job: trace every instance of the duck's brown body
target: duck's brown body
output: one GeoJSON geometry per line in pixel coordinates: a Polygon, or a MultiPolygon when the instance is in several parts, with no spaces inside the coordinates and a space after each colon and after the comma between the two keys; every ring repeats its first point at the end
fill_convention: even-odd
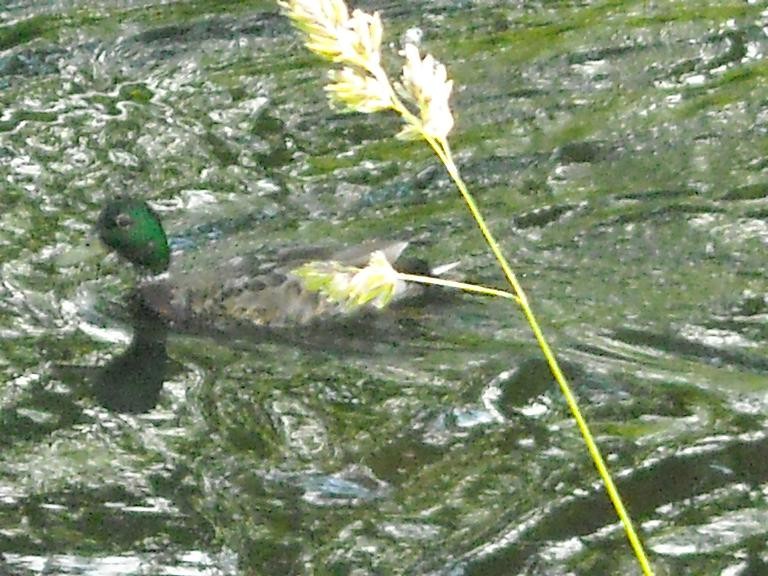
{"type": "MultiPolygon", "coordinates": [[[[144,200],[122,196],[111,200],[101,212],[97,224],[98,235],[105,244],[146,274],[134,291],[135,312],[153,322],[159,319],[161,328],[208,334],[213,332],[235,337],[261,335],[270,339],[282,336],[289,341],[303,341],[311,337],[321,344],[332,344],[333,333],[354,336],[355,328],[367,330],[368,312],[375,307],[375,303],[352,307],[329,300],[322,293],[307,289],[303,279],[294,272],[306,262],[320,262],[319,266],[364,268],[368,265],[374,253],[381,252],[391,265],[401,272],[441,275],[442,271],[431,270],[422,262],[411,262],[408,266],[398,261],[408,242],[370,242],[354,248],[334,251],[324,248],[308,248],[277,250],[255,245],[252,238],[241,242],[231,239],[212,243],[200,249],[172,255],[159,215],[144,200]]],[[[396,286],[389,286],[387,295],[396,300],[422,292],[419,286],[397,280],[396,286]]],[[[440,267],[443,272],[453,268],[454,264],[440,267]]]]}
{"type": "MultiPolygon", "coordinates": [[[[289,250],[265,256],[263,251],[250,255],[223,256],[212,261],[211,254],[199,255],[192,253],[176,259],[168,272],[144,281],[137,288],[137,294],[142,304],[175,329],[196,329],[206,327],[222,330],[245,326],[271,328],[285,328],[306,326],[310,324],[348,316],[348,308],[332,301],[316,291],[307,290],[302,279],[292,272],[299,266],[310,261],[332,261],[347,266],[364,267],[374,251],[382,251],[390,262],[394,264],[408,242],[378,242],[338,251],[321,248],[289,250]]],[[[403,283],[396,292],[396,298],[415,294],[417,287],[403,283]]],[[[365,313],[372,306],[362,306],[356,313],[365,313]]]]}

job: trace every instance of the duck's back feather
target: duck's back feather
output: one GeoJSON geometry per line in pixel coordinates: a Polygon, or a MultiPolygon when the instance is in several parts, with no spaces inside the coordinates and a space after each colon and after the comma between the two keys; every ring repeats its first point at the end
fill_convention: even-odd
{"type": "Polygon", "coordinates": [[[308,291],[300,278],[291,272],[306,262],[322,260],[338,262],[343,265],[362,267],[366,265],[372,253],[381,250],[393,265],[409,243],[403,241],[393,242],[375,242],[335,251],[324,248],[306,248],[282,250],[267,255],[263,252],[219,258],[214,265],[203,266],[204,255],[195,253],[187,254],[163,277],[154,278],[140,285],[137,292],[142,304],[176,329],[195,330],[210,327],[220,330],[227,330],[240,325],[255,327],[275,328],[303,326],[312,322],[344,317],[347,312],[346,308],[329,300],[318,293],[308,291]]]}

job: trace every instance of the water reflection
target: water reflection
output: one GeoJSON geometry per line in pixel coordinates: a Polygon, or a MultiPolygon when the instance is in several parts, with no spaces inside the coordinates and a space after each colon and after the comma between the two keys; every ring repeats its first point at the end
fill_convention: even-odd
{"type": "Polygon", "coordinates": [[[137,413],[147,412],[156,406],[164,383],[168,375],[170,361],[167,352],[167,342],[168,330],[163,321],[142,305],[138,297],[134,295],[129,298],[130,321],[132,336],[130,344],[126,350],[112,359],[107,365],[97,369],[93,377],[93,390],[96,398],[103,407],[120,412],[137,413]]]}
{"type": "MultiPolygon", "coordinates": [[[[710,553],[717,549],[710,533],[728,531],[728,519],[712,519],[712,528],[699,531],[675,528],[708,516],[704,509],[714,510],[725,500],[733,500],[728,506],[749,506],[768,478],[768,440],[763,433],[738,439],[714,438],[668,457],[652,458],[634,471],[621,474],[617,484],[627,501],[633,502],[632,512],[641,524],[660,512],[666,526],[650,543],[650,549],[683,557],[697,552],[710,553]],[[688,549],[671,548],[684,539],[688,549]]],[[[497,542],[487,544],[473,553],[464,574],[495,574],[518,573],[534,562],[540,562],[537,570],[554,569],[556,563],[584,550],[580,544],[566,553],[567,544],[577,535],[586,536],[600,533],[617,539],[622,536],[616,522],[615,513],[599,485],[589,492],[570,495],[553,502],[544,512],[526,522],[516,519],[509,531],[497,542]]],[[[763,527],[744,525],[733,538],[732,544],[765,532],[763,527]]],[[[750,571],[763,564],[759,558],[752,558],[750,571]]],[[[720,539],[717,544],[726,551],[729,545],[720,539]]]]}

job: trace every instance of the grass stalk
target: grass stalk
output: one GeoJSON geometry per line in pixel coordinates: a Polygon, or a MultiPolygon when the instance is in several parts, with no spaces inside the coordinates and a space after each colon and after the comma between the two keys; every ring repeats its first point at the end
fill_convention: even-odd
{"type": "Polygon", "coordinates": [[[516,301],[523,313],[575,420],[594,463],[623,526],[629,542],[645,576],[652,576],[653,572],[639,537],[569,384],[539,325],[524,291],[461,176],[446,138],[453,126],[453,118],[448,101],[453,85],[444,67],[429,54],[422,58],[418,46],[406,43],[401,53],[406,58],[400,82],[393,84],[379,63],[383,28],[378,14],[355,10],[350,14],[343,0],[279,0],[280,6],[306,36],[305,44],[313,52],[343,68],[329,72],[330,83],[326,88],[333,105],[352,111],[367,113],[388,110],[397,112],[405,123],[397,137],[408,140],[422,139],[430,146],[451,177],[513,292],[436,278],[396,273],[382,257],[372,258],[369,267],[358,270],[323,270],[310,267],[304,272],[319,288],[356,305],[373,301],[385,304],[393,295],[393,280],[400,279],[455,288],[516,301]]]}
{"type": "Polygon", "coordinates": [[[538,322],[522,287],[486,223],[473,197],[463,181],[452,157],[447,141],[428,141],[452,178],[491,251],[494,255],[509,283],[528,323],[581,433],[589,453],[605,487],[607,493],[623,526],[631,546],[645,575],[652,576],[653,572],[643,546],[598,446],[580,409],[576,398],[538,322]]]}
{"type": "Polygon", "coordinates": [[[475,284],[467,283],[429,276],[416,275],[405,273],[397,273],[399,279],[404,281],[450,288],[483,295],[508,299],[512,300],[520,304],[520,298],[516,295],[506,291],[475,284]]]}

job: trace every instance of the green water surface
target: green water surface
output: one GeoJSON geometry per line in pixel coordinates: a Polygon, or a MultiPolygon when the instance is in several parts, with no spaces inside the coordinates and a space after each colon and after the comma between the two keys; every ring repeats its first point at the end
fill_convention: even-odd
{"type": "MultiPolygon", "coordinates": [[[[0,11],[0,574],[197,574],[622,575],[640,573],[572,419],[519,311],[507,302],[449,294],[364,328],[351,349],[322,334],[312,347],[262,339],[181,335],[131,345],[131,322],[119,308],[137,277],[118,260],[87,257],[84,246],[104,200],[120,192],[143,196],[161,212],[177,249],[201,253],[215,240],[254,250],[267,244],[354,243],[371,236],[412,239],[412,254],[438,263],[460,259],[465,279],[503,287],[503,279],[447,177],[424,145],[396,141],[396,117],[344,115],[329,109],[323,91],[325,65],[306,52],[274,4],[267,1],[9,0],[0,11]],[[135,405],[133,413],[118,409],[115,398],[135,405]]],[[[422,29],[422,47],[448,65],[457,124],[450,138],[460,167],[518,274],[564,366],[659,574],[768,575],[768,37],[768,6],[755,0],[392,1],[355,4],[380,11],[386,27],[387,66],[397,75],[399,38],[409,27],[422,29]]]]}

